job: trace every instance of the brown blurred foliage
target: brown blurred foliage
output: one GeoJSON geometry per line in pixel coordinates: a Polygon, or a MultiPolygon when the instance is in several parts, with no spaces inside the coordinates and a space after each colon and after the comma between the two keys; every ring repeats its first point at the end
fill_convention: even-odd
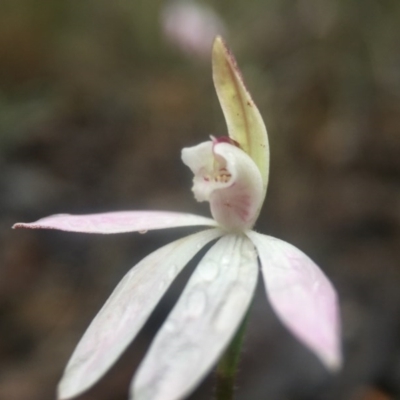
{"type": "MultiPolygon", "coordinates": [[[[2,0],[0,8],[0,398],[10,400],[44,400],[54,398],[55,387],[69,356],[83,331],[124,273],[150,251],[184,234],[183,230],[103,237],[51,232],[10,231],[11,224],[61,212],[79,213],[127,209],[166,209],[208,214],[208,206],[195,203],[190,190],[190,173],[180,162],[180,148],[202,142],[209,134],[224,135],[226,130],[212,84],[209,61],[182,52],[163,36],[161,16],[165,1],[87,0],[2,0]]],[[[271,179],[268,195],[257,229],[295,244],[316,260],[337,287],[341,299],[345,364],[338,376],[330,376],[316,360],[283,329],[268,306],[261,285],[255,299],[238,382],[237,399],[317,399],[400,398],[400,28],[400,3],[396,0],[229,0],[208,1],[226,24],[228,41],[237,56],[248,86],[265,119],[271,142],[271,179]],[[365,386],[377,388],[376,395],[360,395],[365,386]]],[[[126,399],[129,381],[159,324],[173,304],[190,272],[190,268],[172,289],[139,336],[111,372],[80,399],[126,399]]],[[[191,398],[211,398],[212,375],[191,398]]]]}

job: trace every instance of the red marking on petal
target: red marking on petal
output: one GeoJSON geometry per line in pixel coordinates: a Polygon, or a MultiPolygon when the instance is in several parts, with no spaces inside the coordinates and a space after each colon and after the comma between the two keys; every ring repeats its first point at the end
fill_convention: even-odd
{"type": "Polygon", "coordinates": [[[214,145],[221,143],[228,143],[235,146],[239,148],[241,148],[240,144],[235,140],[231,138],[228,136],[222,136],[217,138],[213,137],[212,136],[213,144],[214,145]]]}

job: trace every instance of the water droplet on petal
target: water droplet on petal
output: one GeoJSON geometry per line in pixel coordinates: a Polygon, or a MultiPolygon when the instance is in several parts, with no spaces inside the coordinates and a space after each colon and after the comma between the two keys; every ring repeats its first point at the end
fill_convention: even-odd
{"type": "Polygon", "coordinates": [[[235,319],[234,312],[236,312],[240,304],[246,298],[246,294],[244,290],[241,286],[236,285],[229,290],[235,293],[234,298],[229,292],[227,295],[227,300],[222,306],[219,310],[215,317],[214,322],[214,326],[216,330],[220,332],[225,331],[231,326],[232,319],[235,319]]]}
{"type": "Polygon", "coordinates": [[[198,290],[190,294],[187,300],[187,315],[193,318],[196,318],[202,315],[206,307],[206,303],[207,301],[205,293],[202,291],[198,290]]]}
{"type": "Polygon", "coordinates": [[[139,232],[138,230],[139,234],[145,234],[149,231],[147,230],[139,230],[139,232]]]}
{"type": "Polygon", "coordinates": [[[320,282],[316,281],[313,283],[312,289],[314,292],[315,290],[315,292],[319,290],[320,286],[320,282]]]}
{"type": "Polygon", "coordinates": [[[230,263],[230,258],[227,256],[223,256],[221,260],[221,263],[224,265],[226,265],[230,263]]]}
{"type": "Polygon", "coordinates": [[[242,257],[248,262],[252,262],[257,258],[257,254],[255,250],[253,249],[248,249],[250,250],[246,250],[242,253],[242,257]]]}
{"type": "Polygon", "coordinates": [[[177,265],[171,265],[168,271],[168,276],[171,280],[172,279],[176,276],[178,267],[177,265]]]}
{"type": "Polygon", "coordinates": [[[197,267],[199,268],[199,272],[204,280],[208,281],[212,281],[213,280],[218,276],[219,272],[219,265],[215,262],[210,260],[202,264],[201,267],[197,267]]]}
{"type": "Polygon", "coordinates": [[[172,321],[166,321],[164,325],[164,329],[169,332],[173,332],[175,330],[176,326],[174,322],[172,321]]]}
{"type": "Polygon", "coordinates": [[[161,280],[158,284],[158,288],[159,290],[163,290],[167,285],[168,282],[165,280],[161,280]]]}

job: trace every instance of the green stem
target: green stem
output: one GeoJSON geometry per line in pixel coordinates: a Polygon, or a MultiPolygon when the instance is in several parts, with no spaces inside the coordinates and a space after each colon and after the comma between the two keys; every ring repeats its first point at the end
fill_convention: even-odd
{"type": "Polygon", "coordinates": [[[231,343],[220,360],[217,367],[216,374],[216,381],[215,400],[233,400],[235,388],[235,379],[238,367],[240,357],[240,353],[247,325],[249,313],[247,313],[236,334],[231,343]]]}

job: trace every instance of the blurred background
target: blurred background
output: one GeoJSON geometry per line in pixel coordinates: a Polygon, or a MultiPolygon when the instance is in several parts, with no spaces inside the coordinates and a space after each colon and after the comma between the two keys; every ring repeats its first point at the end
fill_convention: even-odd
{"type": "MultiPolygon", "coordinates": [[[[345,366],[335,377],[328,374],[316,359],[282,327],[266,302],[263,286],[259,285],[252,309],[237,386],[237,400],[301,400],[400,400],[400,3],[396,0],[222,0],[169,2],[160,0],[1,0],[0,5],[0,400],[53,400],[55,389],[67,360],[83,332],[123,275],[147,253],[191,231],[187,229],[109,236],[13,230],[9,227],[16,221],[31,221],[53,213],[85,213],[130,209],[175,210],[209,215],[208,205],[196,203],[190,190],[192,175],[180,160],[180,149],[204,141],[210,135],[226,135],[226,127],[211,80],[210,47],[215,33],[222,33],[236,55],[248,87],[265,120],[269,133],[271,149],[271,178],[266,201],[256,229],[291,242],[316,260],[340,292],[345,366]]],[[[195,262],[179,277],[137,339],[102,381],[78,399],[126,400],[129,381],[161,322],[173,305],[195,262]]],[[[189,399],[211,399],[214,378],[212,373],[189,399]]]]}

